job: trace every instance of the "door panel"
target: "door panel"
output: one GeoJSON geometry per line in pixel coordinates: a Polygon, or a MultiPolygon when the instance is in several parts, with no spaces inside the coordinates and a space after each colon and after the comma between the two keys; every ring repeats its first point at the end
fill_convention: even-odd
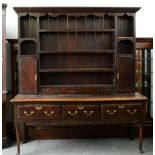
{"type": "Polygon", "coordinates": [[[24,58],[24,56],[20,58],[19,63],[19,83],[20,81],[19,88],[19,93],[26,94],[36,94],[37,92],[37,59],[34,57],[29,56],[25,56],[24,58]]]}
{"type": "Polygon", "coordinates": [[[135,74],[134,65],[133,56],[118,56],[117,59],[117,93],[130,93],[134,92],[134,78],[135,74]]]}

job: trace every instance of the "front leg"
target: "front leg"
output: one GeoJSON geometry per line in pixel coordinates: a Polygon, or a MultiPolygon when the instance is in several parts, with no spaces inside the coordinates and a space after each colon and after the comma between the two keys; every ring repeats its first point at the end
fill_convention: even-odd
{"type": "Polygon", "coordinates": [[[144,125],[140,124],[139,131],[139,147],[140,153],[144,153],[143,149],[142,151],[142,146],[143,132],[143,126],[144,125]]]}
{"type": "Polygon", "coordinates": [[[25,123],[20,123],[20,135],[21,137],[20,138],[22,142],[22,143],[26,143],[27,142],[26,129],[25,123]]]}
{"type": "Polygon", "coordinates": [[[16,128],[16,136],[17,150],[17,154],[15,155],[20,155],[20,132],[19,125],[16,125],[15,130],[16,128]]]}

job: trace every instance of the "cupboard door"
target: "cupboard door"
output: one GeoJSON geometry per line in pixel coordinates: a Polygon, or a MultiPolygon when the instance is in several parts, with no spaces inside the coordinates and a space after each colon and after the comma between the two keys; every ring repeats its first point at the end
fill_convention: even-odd
{"type": "Polygon", "coordinates": [[[19,61],[19,84],[20,82],[19,87],[19,93],[26,94],[36,94],[37,92],[37,59],[34,57],[28,56],[24,56],[26,57],[21,57],[19,61]]]}
{"type": "Polygon", "coordinates": [[[117,59],[117,93],[130,93],[134,92],[134,78],[135,74],[134,69],[134,61],[133,56],[118,56],[117,59]]]}

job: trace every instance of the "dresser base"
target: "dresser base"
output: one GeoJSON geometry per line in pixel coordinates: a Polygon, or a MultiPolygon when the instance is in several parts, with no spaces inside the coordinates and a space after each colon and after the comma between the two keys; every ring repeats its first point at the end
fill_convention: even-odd
{"type": "Polygon", "coordinates": [[[146,98],[140,94],[136,93],[135,96],[91,96],[89,97],[84,95],[82,96],[75,96],[59,95],[55,96],[31,95],[18,95],[11,101],[14,105],[14,122],[16,130],[17,150],[18,154],[20,154],[20,129],[23,124],[27,126],[31,125],[32,126],[41,126],[64,127],[69,127],[102,126],[107,125],[130,124],[139,124],[139,149],[141,153],[143,152],[142,147],[143,131],[143,127],[145,119],[146,111],[146,98]]]}

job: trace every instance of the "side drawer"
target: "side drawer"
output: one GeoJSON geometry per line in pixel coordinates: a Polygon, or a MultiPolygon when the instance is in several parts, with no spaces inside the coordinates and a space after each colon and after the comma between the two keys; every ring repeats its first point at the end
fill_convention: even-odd
{"type": "Polygon", "coordinates": [[[63,118],[66,119],[97,119],[101,118],[101,114],[100,105],[64,105],[63,108],[63,118]]]}
{"type": "Polygon", "coordinates": [[[136,119],[140,119],[142,110],[142,106],[139,104],[134,104],[130,103],[132,104],[109,104],[111,105],[106,104],[102,105],[101,109],[102,113],[102,115],[101,113],[103,119],[115,119],[120,120],[118,119],[125,120],[136,119]]]}
{"type": "Polygon", "coordinates": [[[19,106],[18,107],[18,118],[29,119],[42,119],[40,120],[47,119],[57,119],[61,118],[60,111],[60,106],[54,105],[23,105],[23,106],[21,105],[19,106]]]}

